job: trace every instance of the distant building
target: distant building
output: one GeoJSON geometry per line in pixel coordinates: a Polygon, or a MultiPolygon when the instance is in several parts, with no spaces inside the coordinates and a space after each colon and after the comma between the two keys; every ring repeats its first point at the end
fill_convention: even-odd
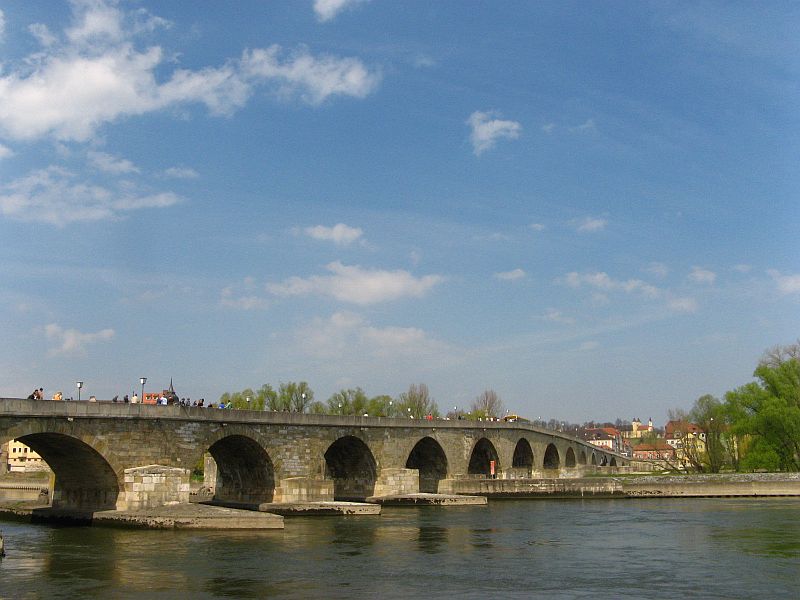
{"type": "Polygon", "coordinates": [[[40,455],[24,444],[16,440],[10,440],[7,446],[7,461],[8,471],[13,472],[24,472],[48,470],[50,468],[40,455]]]}
{"type": "Polygon", "coordinates": [[[632,454],[634,459],[653,461],[664,461],[674,463],[676,456],[676,450],[663,439],[657,439],[652,442],[646,443],[642,442],[632,447],[632,454]]]}
{"type": "Polygon", "coordinates": [[[583,439],[589,443],[596,446],[607,449],[614,452],[621,453],[623,449],[622,433],[613,427],[604,427],[600,428],[588,428],[583,431],[583,439]]]}
{"type": "Polygon", "coordinates": [[[167,398],[169,404],[174,403],[178,398],[177,394],[175,393],[172,378],[168,389],[165,389],[160,392],[145,392],[142,399],[142,404],[157,404],[159,398],[163,396],[167,398]]]}
{"type": "Polygon", "coordinates": [[[670,420],[665,427],[665,442],[675,450],[677,461],[684,466],[698,462],[700,456],[706,453],[706,433],[698,425],[685,421],[670,420]]]}
{"type": "Polygon", "coordinates": [[[622,433],[623,436],[630,439],[639,439],[654,432],[654,428],[652,419],[649,419],[645,427],[637,417],[635,417],[631,423],[631,430],[622,433]]]}

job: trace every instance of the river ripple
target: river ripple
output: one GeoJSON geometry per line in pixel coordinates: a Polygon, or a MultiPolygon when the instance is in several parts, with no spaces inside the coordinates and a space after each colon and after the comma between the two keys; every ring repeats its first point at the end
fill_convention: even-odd
{"type": "Polygon", "coordinates": [[[253,532],[196,532],[144,531],[0,523],[8,556],[0,561],[0,598],[384,598],[618,598],[800,598],[800,499],[643,499],[639,500],[493,501],[486,507],[436,508],[386,508],[380,517],[287,517],[285,531],[253,532]]]}

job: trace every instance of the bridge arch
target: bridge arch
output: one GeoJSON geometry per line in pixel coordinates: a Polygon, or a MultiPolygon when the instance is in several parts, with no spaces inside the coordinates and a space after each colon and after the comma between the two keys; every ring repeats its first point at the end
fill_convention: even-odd
{"type": "Polygon", "coordinates": [[[558,450],[554,444],[550,443],[546,448],[543,461],[543,469],[559,469],[561,460],[558,450]]]}
{"type": "Polygon", "coordinates": [[[107,459],[89,443],[71,435],[53,432],[40,432],[21,436],[15,438],[37,452],[55,473],[55,484],[52,501],[53,507],[88,511],[115,509],[121,489],[119,477],[107,459]]]}
{"type": "Polygon", "coordinates": [[[610,460],[609,466],[611,466],[616,467],[617,465],[616,457],[614,457],[612,456],[610,460]]]}
{"type": "Polygon", "coordinates": [[[326,475],[334,480],[334,499],[342,501],[362,501],[368,497],[373,496],[377,477],[377,466],[374,456],[365,442],[354,436],[348,435],[338,439],[331,444],[325,453],[326,475]]]}
{"type": "Polygon", "coordinates": [[[439,481],[447,477],[448,463],[446,455],[441,445],[431,437],[426,436],[417,442],[410,453],[405,465],[406,469],[419,469],[419,491],[425,493],[438,493],[439,481]]]}
{"type": "Polygon", "coordinates": [[[574,468],[576,465],[576,460],[575,453],[572,447],[568,447],[565,456],[565,467],[570,468],[574,468]]]}
{"type": "Polygon", "coordinates": [[[526,438],[520,438],[515,447],[512,462],[512,468],[519,469],[524,469],[526,477],[530,477],[532,474],[534,462],[534,456],[533,451],[529,442],[526,438]]]}
{"type": "Polygon", "coordinates": [[[587,457],[586,452],[585,450],[581,450],[578,459],[578,463],[582,465],[586,465],[587,463],[587,457]]]}
{"type": "Polygon", "coordinates": [[[220,438],[207,449],[217,464],[217,479],[214,500],[258,504],[272,502],[275,488],[275,469],[270,456],[261,444],[247,435],[234,433],[220,438]]]}
{"type": "Polygon", "coordinates": [[[596,466],[598,463],[596,454],[593,452],[592,452],[590,461],[591,465],[592,465],[596,466]]]}
{"type": "Polygon", "coordinates": [[[498,453],[494,445],[486,438],[480,438],[476,443],[471,453],[468,468],[468,474],[489,477],[491,472],[491,461],[495,462],[495,474],[500,470],[498,453]]]}

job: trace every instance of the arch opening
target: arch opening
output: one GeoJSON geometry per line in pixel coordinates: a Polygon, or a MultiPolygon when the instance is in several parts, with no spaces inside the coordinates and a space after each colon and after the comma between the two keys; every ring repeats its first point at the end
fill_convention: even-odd
{"type": "Polygon", "coordinates": [[[376,462],[368,446],[361,440],[353,436],[345,436],[333,442],[325,453],[326,469],[326,475],[334,480],[334,499],[342,501],[362,501],[373,495],[377,478],[377,467],[376,462]]]}
{"type": "Polygon", "coordinates": [[[440,444],[431,437],[424,437],[416,443],[409,456],[405,466],[409,469],[417,469],[419,473],[419,491],[425,493],[438,493],[439,481],[447,477],[447,458],[440,444]]]}
{"type": "Polygon", "coordinates": [[[50,467],[55,475],[55,485],[51,501],[52,507],[86,511],[115,509],[120,490],[120,479],[104,457],[88,444],[77,438],[57,433],[37,433],[19,437],[18,440],[40,455],[50,467]]]}
{"type": "Polygon", "coordinates": [[[547,446],[544,457],[543,464],[543,469],[560,469],[560,457],[557,449],[555,445],[551,443],[547,446]]]}
{"type": "Polygon", "coordinates": [[[612,456],[610,460],[610,466],[616,467],[617,466],[617,462],[615,457],[612,456]]]}
{"type": "Polygon", "coordinates": [[[595,453],[592,453],[591,456],[591,465],[597,466],[597,458],[595,453]]]}
{"type": "Polygon", "coordinates": [[[524,470],[525,476],[529,477],[532,475],[534,460],[533,452],[530,444],[527,439],[521,438],[517,443],[515,447],[512,462],[512,468],[517,469],[524,470]]]}
{"type": "Polygon", "coordinates": [[[499,470],[499,463],[498,454],[493,444],[487,438],[481,438],[475,445],[471,454],[468,469],[468,474],[473,475],[480,475],[487,477],[491,477],[491,462],[494,461],[496,474],[499,470]]]}
{"type": "Polygon", "coordinates": [[[601,466],[607,466],[608,464],[608,459],[606,455],[604,453],[602,456],[601,454],[600,465],[601,466]]]}
{"type": "Polygon", "coordinates": [[[588,464],[587,463],[587,457],[586,453],[583,449],[579,454],[578,460],[579,464],[584,465],[588,464]]]}
{"type": "Polygon", "coordinates": [[[208,450],[217,464],[217,478],[214,501],[256,504],[272,502],[274,496],[275,480],[273,463],[265,449],[253,439],[242,435],[230,435],[215,442],[208,450]]]}
{"type": "Polygon", "coordinates": [[[570,447],[567,450],[565,457],[565,467],[570,468],[574,468],[576,465],[576,459],[574,449],[570,447]]]}

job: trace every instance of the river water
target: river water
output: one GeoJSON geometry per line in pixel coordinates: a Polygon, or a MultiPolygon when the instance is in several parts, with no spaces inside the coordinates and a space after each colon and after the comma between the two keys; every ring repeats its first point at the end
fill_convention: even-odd
{"type": "Polygon", "coordinates": [[[139,531],[86,527],[59,527],[0,522],[8,555],[0,561],[0,598],[33,598],[451,598],[800,598],[800,498],[749,499],[684,499],[492,501],[488,507],[437,508],[384,508],[382,516],[286,518],[284,531],[246,532],[139,531]]]}

